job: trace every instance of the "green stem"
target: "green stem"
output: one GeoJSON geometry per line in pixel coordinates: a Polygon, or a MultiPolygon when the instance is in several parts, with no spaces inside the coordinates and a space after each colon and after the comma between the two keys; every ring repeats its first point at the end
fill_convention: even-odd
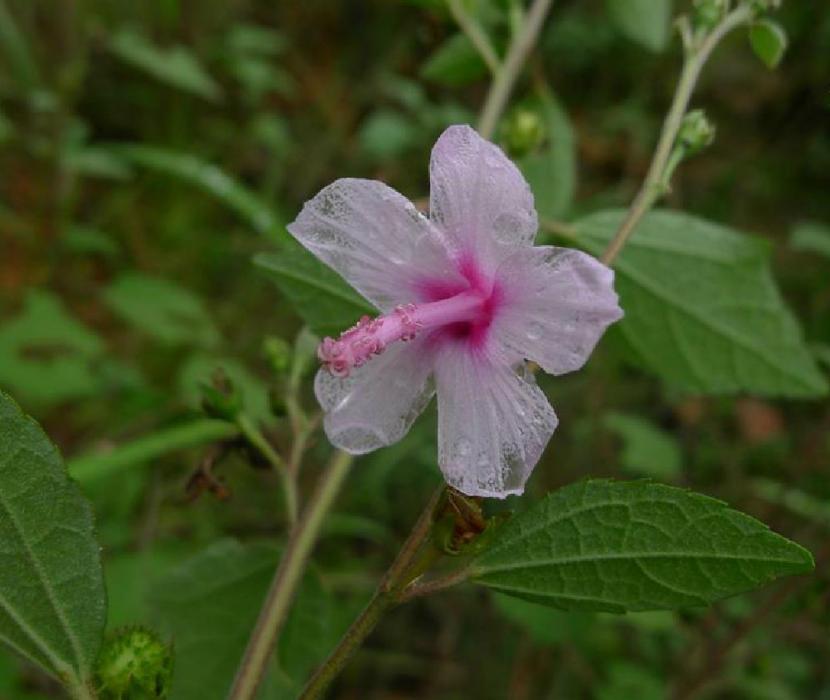
{"type": "Polygon", "coordinates": [[[83,483],[108,475],[135,464],[147,463],[167,453],[235,437],[239,434],[239,428],[232,423],[220,420],[201,419],[168,428],[105,452],[85,455],[70,460],[67,468],[73,477],[83,483]]]}
{"type": "Polygon", "coordinates": [[[400,602],[407,586],[419,577],[439,554],[436,550],[430,550],[421,557],[417,556],[428,538],[434,521],[434,515],[445,493],[443,484],[432,496],[390,567],[384,575],[374,595],[362,612],[349,628],[332,653],[313,675],[300,696],[300,700],[312,700],[320,697],[339,674],[376,626],[385,613],[400,602]]]}
{"type": "Polygon", "coordinates": [[[449,0],[449,8],[458,26],[469,39],[488,67],[493,75],[497,74],[500,68],[499,58],[488,37],[478,22],[468,14],[461,0],[449,0]]]}
{"type": "Polygon", "coordinates": [[[353,461],[352,456],[344,452],[337,452],[323,474],[300,520],[293,528],[287,545],[260,612],[259,618],[253,631],[229,695],[229,700],[251,700],[254,696],[266,670],[280,630],[304,571],[306,563],[319,534],[325,516],[329,511],[353,461]]]}
{"type": "Polygon", "coordinates": [[[237,424],[241,433],[248,441],[253,446],[263,455],[281,479],[283,487],[283,492],[289,521],[292,525],[297,522],[298,512],[298,500],[297,485],[293,475],[284,460],[275,450],[256,425],[246,413],[240,413],[236,419],[237,424]]]}
{"type": "Polygon", "coordinates": [[[663,192],[664,174],[690,100],[702,69],[716,46],[729,32],[752,18],[753,12],[749,5],[741,5],[729,14],[696,46],[687,47],[683,68],[675,92],[672,104],[664,122],[658,143],[645,179],[615,235],[602,256],[601,261],[609,266],[613,263],[642,217],[649,211],[663,192]]]}
{"type": "Polygon", "coordinates": [[[520,31],[512,40],[506,56],[491,85],[481,114],[478,130],[483,138],[491,139],[500,118],[506,106],[514,85],[531,49],[535,43],[553,0],[535,0],[525,16],[520,31]]]}

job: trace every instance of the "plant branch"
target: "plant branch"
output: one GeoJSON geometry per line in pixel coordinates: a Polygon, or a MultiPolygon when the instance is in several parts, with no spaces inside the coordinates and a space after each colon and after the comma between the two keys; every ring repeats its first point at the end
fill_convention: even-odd
{"type": "Polygon", "coordinates": [[[317,669],[300,696],[300,700],[312,700],[321,696],[374,629],[385,613],[400,602],[406,587],[420,576],[438,554],[436,549],[421,557],[417,556],[427,541],[433,524],[436,511],[444,496],[446,486],[442,485],[432,496],[380,583],[372,598],[358,617],[349,628],[335,649],[321,666],[317,669]]]}
{"type": "MultiPolygon", "coordinates": [[[[664,122],[658,143],[645,179],[615,235],[601,258],[602,262],[609,266],[613,263],[642,217],[648,212],[664,191],[664,175],[692,95],[703,67],[714,49],[729,32],[750,20],[754,13],[749,5],[742,5],[726,15],[698,45],[687,46],[681,75],[677,85],[671,107],[664,122]]],[[[684,43],[691,42],[689,38],[684,38],[684,43]]]]}
{"type": "Polygon", "coordinates": [[[279,455],[248,415],[243,412],[237,415],[236,421],[240,431],[247,441],[263,455],[281,479],[288,518],[292,526],[296,523],[298,515],[298,497],[296,481],[284,459],[279,455]]]}
{"type": "Polygon", "coordinates": [[[319,481],[301,519],[293,528],[287,545],[264,602],[229,695],[229,700],[250,700],[254,697],[267,668],[281,628],[305,569],[306,563],[319,534],[325,516],[329,511],[352,464],[353,457],[345,452],[337,451],[319,481]]]}
{"type": "Polygon", "coordinates": [[[478,52],[493,75],[497,75],[500,68],[500,60],[487,35],[477,21],[469,15],[463,5],[462,0],[449,0],[449,8],[454,19],[462,31],[466,35],[478,52]]]}
{"type": "Polygon", "coordinates": [[[507,104],[516,80],[537,38],[553,0],[535,0],[524,18],[520,31],[516,34],[511,42],[503,63],[495,75],[482,110],[478,130],[482,137],[488,140],[492,137],[499,120],[507,104]]]}

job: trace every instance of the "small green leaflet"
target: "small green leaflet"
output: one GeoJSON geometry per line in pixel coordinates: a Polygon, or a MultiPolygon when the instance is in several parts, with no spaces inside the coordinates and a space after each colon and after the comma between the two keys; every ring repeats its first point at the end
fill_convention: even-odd
{"type": "Polygon", "coordinates": [[[196,56],[188,48],[178,45],[167,48],[162,48],[155,45],[143,34],[132,29],[124,28],[115,33],[109,44],[110,51],[120,59],[160,81],[178,89],[212,101],[218,101],[221,96],[221,89],[199,62],[196,56]]]}
{"type": "Polygon", "coordinates": [[[768,19],[761,19],[751,25],[749,35],[750,43],[754,53],[770,70],[776,68],[782,59],[788,44],[786,32],[779,24],[768,19]]]}
{"type": "Polygon", "coordinates": [[[672,0],[606,0],[606,7],[610,20],[621,33],[631,40],[654,52],[658,52],[665,48],[670,37],[671,31],[672,0]]]}
{"type": "MultiPolygon", "coordinates": [[[[616,333],[622,337],[634,360],[680,390],[714,394],[747,391],[766,396],[813,397],[826,394],[828,387],[803,339],[801,329],[782,299],[769,269],[767,249],[760,240],[744,236],[720,225],[678,212],[655,211],[645,217],[615,263],[617,289],[626,316],[616,325],[616,333]]],[[[577,243],[595,255],[601,254],[624,214],[618,210],[597,212],[575,223],[577,243]]]]}
{"type": "Polygon", "coordinates": [[[169,345],[184,344],[211,347],[219,341],[219,334],[200,299],[189,291],[168,280],[134,272],[121,274],[104,292],[105,302],[116,314],[136,328],[169,345]]]}
{"type": "Polygon", "coordinates": [[[103,343],[99,337],[69,314],[57,297],[47,291],[33,290],[28,293],[21,313],[0,328],[0,385],[10,389],[33,404],[50,405],[91,395],[99,389],[101,381],[97,373],[104,351],[103,343]]]}
{"type": "Polygon", "coordinates": [[[266,253],[255,256],[254,263],[268,273],[299,314],[315,333],[322,335],[337,334],[365,314],[373,315],[378,312],[338,275],[295,242],[287,239],[276,253],[266,253]]]}
{"type": "Polygon", "coordinates": [[[676,488],[644,481],[620,482],[597,480],[578,483],[553,493],[506,523],[494,535],[491,545],[472,564],[472,580],[499,591],[533,601],[567,609],[615,612],[668,609],[706,605],[723,598],[750,590],[783,575],[809,572],[813,567],[812,555],[801,547],[769,530],[766,525],[711,498],[676,488]]]}
{"type": "Polygon", "coordinates": [[[58,451],[35,422],[23,414],[11,398],[0,393],[0,585],[0,640],[25,657],[40,665],[71,688],[78,688],[88,680],[101,642],[106,616],[106,604],[98,544],[94,536],[92,511],[76,484],[69,479],[58,451]]]}

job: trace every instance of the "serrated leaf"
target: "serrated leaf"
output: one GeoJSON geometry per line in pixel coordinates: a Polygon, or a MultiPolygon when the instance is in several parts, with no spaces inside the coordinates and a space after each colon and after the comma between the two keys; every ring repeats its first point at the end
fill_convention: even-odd
{"type": "MultiPolygon", "coordinates": [[[[222,540],[186,561],[158,581],[151,597],[162,623],[175,638],[176,662],[171,699],[176,700],[219,700],[225,697],[232,681],[279,558],[279,548],[265,543],[244,545],[232,540],[222,540]]],[[[334,642],[329,628],[331,603],[316,574],[308,573],[281,634],[277,656],[279,667],[275,663],[258,697],[262,699],[291,698],[295,682],[300,681],[312,665],[319,662],[334,642]]]]}
{"type": "Polygon", "coordinates": [[[0,384],[11,389],[18,395],[35,404],[48,405],[85,397],[96,392],[100,384],[94,368],[105,350],[99,337],[69,314],[57,297],[46,291],[33,290],[27,295],[22,312],[0,328],[0,384]]]}
{"type": "Polygon", "coordinates": [[[364,314],[374,315],[378,312],[337,274],[292,240],[281,245],[279,252],[256,255],[253,262],[269,274],[285,296],[292,302],[297,312],[316,334],[323,335],[337,334],[364,314]]]}
{"type": "Polygon", "coordinates": [[[202,189],[236,212],[257,232],[268,236],[276,240],[280,240],[278,220],[273,210],[254,193],[237,180],[217,166],[188,153],[158,147],[136,144],[124,146],[111,146],[112,150],[126,159],[139,166],[165,174],[189,183],[202,189]]]}
{"type": "Polygon", "coordinates": [[[782,26],[770,19],[761,19],[751,25],[749,33],[750,43],[754,53],[768,68],[773,69],[778,66],[786,50],[788,42],[786,33],[782,26]]]}
{"type": "Polygon", "coordinates": [[[652,51],[657,52],[665,48],[671,35],[672,0],[606,0],[606,8],[611,21],[624,36],[652,51]]]}
{"type": "Polygon", "coordinates": [[[677,442],[669,435],[644,419],[634,415],[612,412],[603,417],[603,425],[621,437],[623,441],[623,450],[620,457],[623,466],[629,471],[638,475],[668,480],[677,476],[681,467],[681,453],[677,442]]]}
{"type": "Polygon", "coordinates": [[[549,495],[528,510],[517,515],[494,534],[492,545],[473,562],[472,580],[507,594],[561,608],[615,612],[667,609],[706,605],[723,598],[753,589],[780,576],[808,572],[814,567],[811,555],[801,547],[769,530],[766,525],[709,497],[676,488],[647,482],[617,482],[596,480],[572,485],[549,495]]]}
{"type": "Polygon", "coordinates": [[[817,253],[826,257],[830,258],[830,226],[825,225],[818,222],[811,222],[805,221],[797,225],[793,230],[789,240],[789,244],[792,249],[801,252],[808,252],[817,253]]]}
{"type": "Polygon", "coordinates": [[[106,605],[98,545],[95,538],[92,511],[76,484],[69,479],[58,451],[36,423],[24,414],[7,395],[0,393],[0,565],[0,640],[25,657],[38,664],[71,687],[78,688],[88,680],[101,642],[106,616],[106,605]]]}
{"type": "Polygon", "coordinates": [[[538,112],[545,124],[545,140],[539,149],[521,158],[517,163],[531,187],[539,217],[555,219],[561,217],[568,211],[575,193],[577,177],[576,172],[576,160],[575,137],[567,114],[557,100],[551,95],[546,93],[526,103],[527,107],[538,112]]]}
{"type": "Polygon", "coordinates": [[[207,346],[215,345],[219,338],[218,332],[199,298],[187,290],[167,280],[139,273],[131,272],[120,275],[104,292],[104,300],[114,312],[137,329],[148,334],[161,341],[172,345],[183,344],[207,346]]]}
{"type": "Polygon", "coordinates": [[[474,45],[463,33],[458,33],[446,40],[427,60],[422,67],[420,73],[422,78],[447,86],[456,87],[471,83],[487,75],[488,69],[474,45]]]}
{"type": "MultiPolygon", "coordinates": [[[[813,397],[825,394],[828,387],[803,340],[801,329],[782,299],[770,271],[766,246],[758,239],[749,238],[720,225],[678,212],[656,211],[646,216],[614,265],[618,291],[625,314],[615,331],[624,341],[636,362],[683,391],[710,393],[730,393],[745,391],[768,396],[813,397]]],[[[595,213],[575,223],[579,245],[599,256],[615,232],[624,212],[614,210],[595,213]]]]}
{"type": "Polygon", "coordinates": [[[221,96],[221,89],[205,69],[190,49],[179,45],[163,48],[157,46],[141,33],[132,29],[124,28],[115,33],[109,44],[110,51],[120,59],[160,81],[179,89],[212,101],[217,101],[221,96]]]}

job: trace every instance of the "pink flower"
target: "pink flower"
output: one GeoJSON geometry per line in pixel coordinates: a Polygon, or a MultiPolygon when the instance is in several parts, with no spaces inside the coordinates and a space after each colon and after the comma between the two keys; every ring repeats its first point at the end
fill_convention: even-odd
{"type": "Polygon", "coordinates": [[[555,413],[523,363],[528,358],[553,375],[580,369],[606,328],[623,315],[613,288],[613,272],[589,255],[576,250],[533,245],[538,222],[529,185],[503,152],[467,126],[451,126],[441,135],[432,152],[430,218],[424,217],[405,197],[378,181],[340,178],[307,203],[289,231],[318,258],[333,268],[384,314],[373,320],[365,317],[337,339],[325,338],[318,351],[322,364],[314,388],[325,415],[325,432],[333,444],[355,455],[400,441],[437,391],[439,424],[439,464],[448,483],[467,495],[497,497],[520,493],[558,423],[555,413]]]}

